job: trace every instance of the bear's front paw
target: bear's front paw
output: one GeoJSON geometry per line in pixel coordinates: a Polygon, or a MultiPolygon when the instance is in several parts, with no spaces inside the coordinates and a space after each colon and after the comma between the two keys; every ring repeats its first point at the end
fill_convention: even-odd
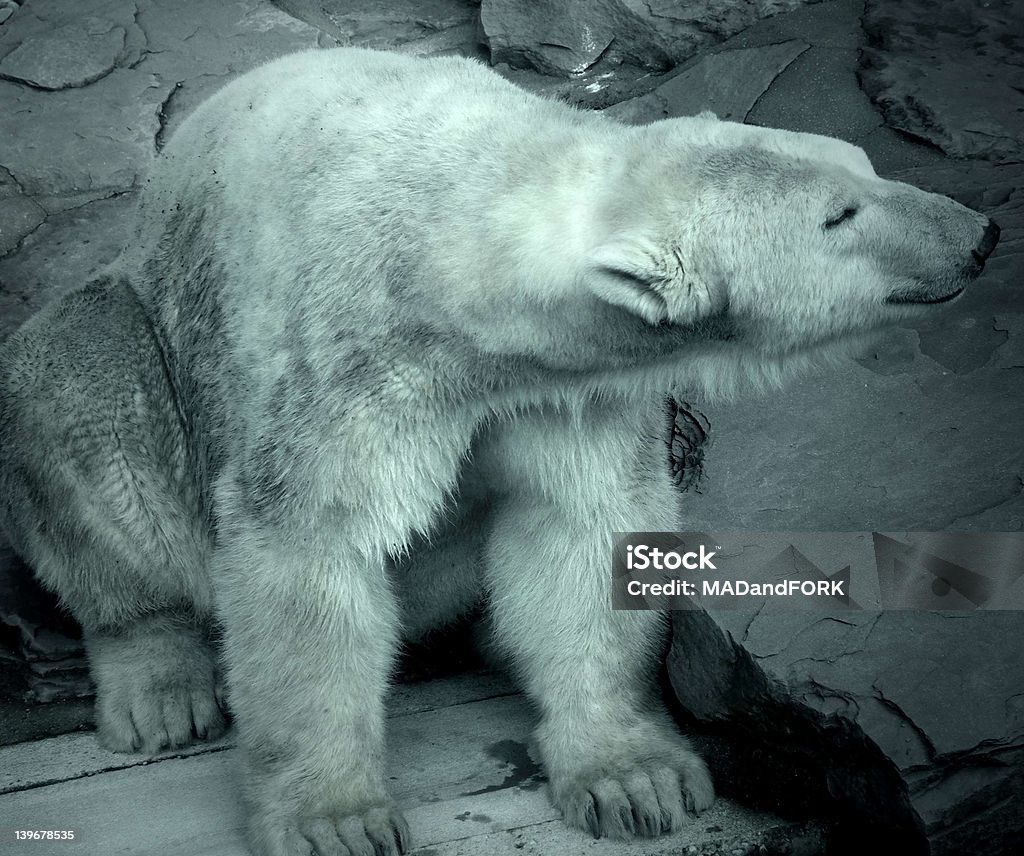
{"type": "Polygon", "coordinates": [[[710,775],[704,762],[688,748],[676,747],[665,753],[650,753],[632,763],[601,764],[568,776],[552,776],[551,783],[553,799],[562,812],[568,825],[588,831],[596,837],[625,840],[637,837],[653,837],[678,831],[688,822],[688,814],[695,815],[707,810],[714,802],[714,791],[710,775]]]}
{"type": "Polygon", "coordinates": [[[250,825],[250,843],[255,856],[399,856],[409,850],[410,836],[408,825],[399,809],[392,804],[383,804],[365,809],[359,813],[301,817],[292,822],[282,822],[273,813],[255,816],[250,825]]]}

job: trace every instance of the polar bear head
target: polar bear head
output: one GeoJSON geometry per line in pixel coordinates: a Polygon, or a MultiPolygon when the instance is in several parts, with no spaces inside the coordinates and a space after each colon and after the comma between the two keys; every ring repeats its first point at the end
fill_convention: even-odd
{"type": "Polygon", "coordinates": [[[946,197],[878,177],[862,149],[837,139],[718,121],[708,115],[665,121],[640,129],[643,137],[608,207],[604,233],[588,257],[585,280],[594,294],[655,328],[683,328],[744,346],[768,357],[783,357],[921,314],[956,298],[981,271],[999,236],[998,227],[986,217],[946,197]]]}

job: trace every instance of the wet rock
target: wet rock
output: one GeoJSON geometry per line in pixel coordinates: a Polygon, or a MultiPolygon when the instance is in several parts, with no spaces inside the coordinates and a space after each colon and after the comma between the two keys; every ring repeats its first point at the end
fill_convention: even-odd
{"type": "Polygon", "coordinates": [[[562,76],[583,74],[600,60],[633,62],[654,69],[666,69],[694,55],[700,48],[720,42],[761,18],[803,6],[807,0],[769,0],[765,2],[714,0],[682,4],[665,0],[637,3],[626,0],[581,0],[528,2],[524,0],[483,0],[481,11],[482,28],[494,63],[507,63],[515,67],[529,67],[545,73],[562,76]]]}
{"type": "Polygon", "coordinates": [[[783,613],[766,610],[755,614],[731,611],[674,613],[675,639],[669,660],[669,675],[685,714],[720,750],[710,756],[726,792],[734,791],[763,804],[785,803],[790,809],[830,818],[842,827],[841,837],[859,847],[891,845],[906,853],[956,854],[972,851],[977,841],[985,841],[987,853],[1010,854],[1024,832],[1024,806],[1018,797],[1024,784],[1024,706],[1020,702],[1024,665],[1014,645],[1024,628],[1023,612],[928,613],[904,612],[783,613]]]}
{"type": "Polygon", "coordinates": [[[809,45],[796,40],[791,40],[775,45],[724,51],[705,56],[679,73],[672,76],[650,93],[619,103],[607,109],[606,113],[628,123],[644,124],[662,119],[696,114],[704,110],[711,110],[720,118],[741,122],[772,83],[809,45]]]}
{"type": "Polygon", "coordinates": [[[941,8],[932,0],[868,0],[863,21],[871,49],[862,54],[861,82],[865,90],[882,110],[888,125],[938,147],[946,154],[1001,162],[1020,161],[1024,156],[1024,30],[1021,26],[1021,8],[1018,0],[994,0],[984,3],[961,0],[941,3],[941,8]]]}
{"type": "MultiPolygon", "coordinates": [[[[966,374],[954,373],[921,352],[917,332],[897,329],[879,339],[894,345],[864,355],[888,367],[881,371],[853,363],[793,382],[785,390],[724,405],[700,404],[714,428],[715,442],[703,458],[706,477],[700,498],[686,498],[685,518],[689,530],[812,531],[872,530],[1021,529],[1024,524],[1024,500],[1018,475],[1024,474],[1024,452],[1019,441],[1021,428],[1020,379],[1012,370],[989,365],[966,374]]],[[[978,336],[984,348],[992,341],[993,315],[984,322],[958,331],[959,342],[978,336]]],[[[1020,314],[1003,311],[1004,324],[1019,324],[1020,314]]],[[[997,346],[990,359],[996,361],[1007,344],[997,346]]]]}

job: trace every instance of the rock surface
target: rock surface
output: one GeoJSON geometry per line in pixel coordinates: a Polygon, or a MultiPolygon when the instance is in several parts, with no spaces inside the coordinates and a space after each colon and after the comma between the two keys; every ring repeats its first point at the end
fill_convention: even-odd
{"type": "Polygon", "coordinates": [[[712,756],[725,791],[838,822],[841,837],[850,851],[886,845],[901,852],[939,855],[972,852],[982,840],[988,853],[1011,853],[1024,827],[1024,702],[1024,663],[1014,642],[1024,631],[1024,612],[954,613],[900,612],[785,613],[675,612],[675,641],[668,661],[671,683],[694,727],[710,738],[712,748],[730,744],[712,756]]]}
{"type": "Polygon", "coordinates": [[[608,107],[606,113],[622,121],[634,124],[645,124],[662,119],[693,115],[705,110],[713,111],[719,118],[740,122],[744,121],[758,100],[785,69],[810,46],[800,40],[790,40],[775,45],[727,50],[707,55],[666,80],[650,93],[608,107]]]}
{"type": "Polygon", "coordinates": [[[46,211],[40,205],[24,195],[21,188],[8,171],[0,166],[0,258],[16,249],[24,237],[29,234],[46,219],[46,211]]]}
{"type": "Polygon", "coordinates": [[[861,78],[866,92],[879,104],[889,125],[935,145],[948,155],[1006,162],[1024,160],[1024,10],[1018,0],[989,0],[983,3],[964,0],[937,3],[932,0],[867,0],[864,21],[871,49],[864,52],[861,78]]]}
{"type": "Polygon", "coordinates": [[[545,73],[559,75],[581,75],[602,60],[613,62],[627,60],[654,69],[664,70],[693,56],[699,49],[721,41],[762,18],[801,6],[808,0],[704,0],[682,4],[668,0],[518,0],[482,0],[481,21],[492,62],[532,68],[545,73]]]}
{"type": "MultiPolygon", "coordinates": [[[[108,74],[118,65],[129,58],[133,52],[127,30],[108,19],[88,16],[82,21],[60,27],[36,37],[26,39],[0,61],[0,77],[37,88],[47,90],[82,87],[108,74]]],[[[138,28],[132,28],[132,36],[139,36],[138,28]]]]}
{"type": "Polygon", "coordinates": [[[340,44],[432,56],[454,53],[473,56],[479,53],[479,1],[470,0],[396,0],[383,4],[376,0],[273,0],[276,6],[324,32],[340,44]]]}

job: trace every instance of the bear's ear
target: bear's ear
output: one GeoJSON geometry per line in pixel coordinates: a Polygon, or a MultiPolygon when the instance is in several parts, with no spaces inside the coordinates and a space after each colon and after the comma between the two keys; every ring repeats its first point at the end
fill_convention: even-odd
{"type": "Polygon", "coordinates": [[[650,324],[656,325],[668,319],[670,310],[662,293],[666,283],[665,263],[659,261],[659,254],[654,243],[637,236],[618,237],[594,250],[588,258],[584,277],[589,290],[602,301],[622,308],[641,317],[650,324]]]}

